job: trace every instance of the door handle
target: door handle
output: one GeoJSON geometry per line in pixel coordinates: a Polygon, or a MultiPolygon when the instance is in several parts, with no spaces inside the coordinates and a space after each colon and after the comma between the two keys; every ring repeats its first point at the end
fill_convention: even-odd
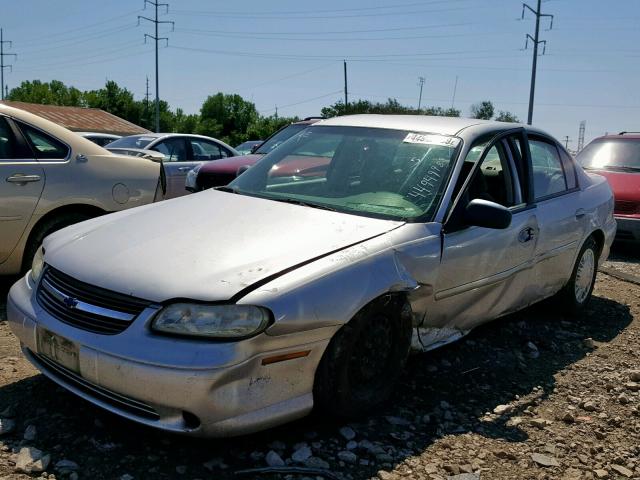
{"type": "Polygon", "coordinates": [[[11,183],[24,184],[32,182],[36,182],[41,180],[41,176],[37,175],[14,174],[6,178],[6,181],[11,183]]]}
{"type": "Polygon", "coordinates": [[[586,211],[584,209],[580,208],[575,212],[575,218],[578,219],[579,219],[585,216],[586,215],[586,211]]]}
{"type": "Polygon", "coordinates": [[[534,228],[530,227],[526,227],[520,231],[518,235],[518,239],[520,243],[525,243],[530,241],[534,238],[535,234],[535,232],[534,228]]]}
{"type": "Polygon", "coordinates": [[[177,170],[181,172],[188,171],[192,169],[193,167],[188,166],[184,166],[182,167],[178,167],[177,170]]]}

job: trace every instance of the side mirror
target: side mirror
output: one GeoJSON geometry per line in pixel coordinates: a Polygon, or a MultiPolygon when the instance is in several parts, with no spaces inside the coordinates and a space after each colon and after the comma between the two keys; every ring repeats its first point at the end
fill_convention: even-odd
{"type": "Polygon", "coordinates": [[[250,153],[252,154],[256,152],[261,145],[261,143],[259,144],[253,145],[251,148],[250,153]]]}
{"type": "Polygon", "coordinates": [[[474,199],[466,207],[464,215],[465,222],[469,225],[495,229],[505,229],[510,226],[512,218],[511,212],[505,207],[494,202],[480,199],[474,199]]]}
{"type": "Polygon", "coordinates": [[[246,171],[250,168],[250,165],[244,165],[240,167],[239,167],[236,172],[236,177],[240,175],[246,171]]]}

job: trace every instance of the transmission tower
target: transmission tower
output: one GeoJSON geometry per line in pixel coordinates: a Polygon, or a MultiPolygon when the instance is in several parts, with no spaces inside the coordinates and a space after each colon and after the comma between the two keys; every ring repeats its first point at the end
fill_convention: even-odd
{"type": "Polygon", "coordinates": [[[579,152],[583,149],[584,145],[584,140],[586,124],[586,120],[580,121],[579,132],[577,148],[577,152],[579,152]]]}
{"type": "Polygon", "coordinates": [[[543,14],[541,11],[541,0],[537,0],[537,9],[535,10],[523,2],[522,15],[522,19],[524,19],[525,9],[529,9],[536,17],[534,37],[526,33],[526,39],[525,48],[526,50],[530,39],[533,43],[533,58],[531,79],[528,114],[528,120],[527,122],[530,126],[532,123],[534,98],[538,51],[538,46],[543,43],[543,56],[546,50],[546,40],[539,40],[540,17],[547,17],[551,18],[548,30],[552,30],[554,16],[550,14],[543,14]]]}
{"type": "Polygon", "coordinates": [[[143,16],[138,16],[138,25],[140,24],[140,20],[143,19],[153,23],[155,28],[155,35],[151,35],[146,33],[144,35],[145,44],[149,37],[155,41],[155,85],[156,89],[155,104],[155,131],[159,132],[160,128],[159,121],[160,116],[159,113],[159,77],[158,54],[158,42],[164,40],[168,46],[168,37],[158,37],[158,24],[171,24],[173,32],[176,23],[172,21],[162,21],[158,20],[158,7],[165,7],[166,11],[165,13],[168,13],[169,7],[169,3],[160,3],[156,1],[148,0],[144,0],[145,9],[148,3],[149,4],[155,7],[155,15],[154,19],[143,16]]]}
{"type": "Polygon", "coordinates": [[[3,30],[4,29],[0,28],[0,100],[4,100],[5,96],[4,73],[5,68],[9,68],[9,71],[12,71],[12,65],[5,65],[4,61],[4,57],[9,56],[14,57],[14,59],[17,59],[17,54],[13,53],[4,53],[4,45],[7,43],[10,49],[13,46],[11,41],[4,40],[3,35],[3,30]]]}
{"type": "Polygon", "coordinates": [[[422,76],[418,77],[418,86],[420,87],[419,94],[418,109],[417,109],[419,114],[420,113],[423,88],[425,81],[425,77],[422,76]]]}

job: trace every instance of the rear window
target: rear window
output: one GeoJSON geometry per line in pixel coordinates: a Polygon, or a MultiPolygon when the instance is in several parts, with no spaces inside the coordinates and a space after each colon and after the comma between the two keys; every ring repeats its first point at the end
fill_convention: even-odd
{"type": "Polygon", "coordinates": [[[127,136],[114,141],[108,144],[109,148],[134,148],[143,149],[153,141],[157,139],[155,137],[145,136],[127,136]]]}
{"type": "Polygon", "coordinates": [[[621,139],[602,139],[594,140],[583,149],[576,157],[578,162],[586,169],[600,169],[640,171],[640,139],[621,139]]]}

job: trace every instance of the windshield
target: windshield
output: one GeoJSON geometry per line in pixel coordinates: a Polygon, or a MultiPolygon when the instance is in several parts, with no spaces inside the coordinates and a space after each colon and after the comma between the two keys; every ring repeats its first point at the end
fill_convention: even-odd
{"type": "Polygon", "coordinates": [[[121,138],[110,143],[108,145],[109,148],[134,148],[143,149],[150,143],[157,139],[149,136],[139,135],[135,136],[129,136],[121,138]]]}
{"type": "Polygon", "coordinates": [[[267,140],[256,150],[255,154],[266,154],[270,152],[278,146],[308,126],[307,124],[292,124],[288,126],[275,133],[272,137],[267,140]]]}
{"type": "Polygon", "coordinates": [[[640,139],[602,139],[593,141],[584,148],[576,157],[578,161],[584,168],[601,169],[609,169],[636,170],[640,171],[640,139]]]}
{"type": "Polygon", "coordinates": [[[366,216],[403,220],[420,218],[429,221],[435,212],[456,157],[460,139],[450,136],[373,128],[326,126],[308,128],[283,144],[231,183],[228,188],[237,193],[366,216]]]}

